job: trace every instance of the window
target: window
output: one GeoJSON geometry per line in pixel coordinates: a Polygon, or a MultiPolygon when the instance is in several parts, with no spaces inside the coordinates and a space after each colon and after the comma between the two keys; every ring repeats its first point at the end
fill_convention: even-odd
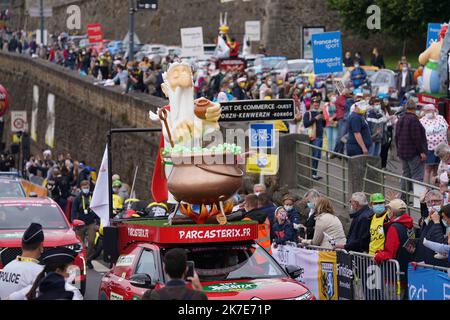
{"type": "Polygon", "coordinates": [[[55,205],[27,204],[22,205],[20,204],[4,204],[0,206],[0,230],[17,229],[21,229],[25,230],[32,223],[38,223],[42,225],[44,229],[68,229],[68,226],[59,208],[55,205]]]}
{"type": "Polygon", "coordinates": [[[155,282],[159,280],[158,272],[156,267],[155,258],[153,252],[154,251],[147,250],[143,250],[142,254],[136,267],[135,274],[147,274],[151,277],[153,282],[155,282]]]}

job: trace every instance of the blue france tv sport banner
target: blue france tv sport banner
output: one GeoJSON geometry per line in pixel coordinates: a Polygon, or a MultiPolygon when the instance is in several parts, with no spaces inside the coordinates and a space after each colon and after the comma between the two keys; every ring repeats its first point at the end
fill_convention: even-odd
{"type": "Polygon", "coordinates": [[[416,270],[410,265],[408,269],[408,292],[410,300],[450,300],[450,276],[446,273],[442,271],[426,268],[418,266],[416,270]]]}
{"type": "Polygon", "coordinates": [[[312,35],[313,60],[314,64],[314,72],[316,75],[321,74],[327,74],[341,72],[343,71],[342,46],[341,37],[341,33],[338,31],[334,32],[329,32],[317,34],[312,35]]]}
{"type": "Polygon", "coordinates": [[[427,48],[432,44],[430,43],[437,41],[439,36],[439,33],[441,29],[442,25],[441,23],[430,23],[428,24],[427,43],[427,48]]]}

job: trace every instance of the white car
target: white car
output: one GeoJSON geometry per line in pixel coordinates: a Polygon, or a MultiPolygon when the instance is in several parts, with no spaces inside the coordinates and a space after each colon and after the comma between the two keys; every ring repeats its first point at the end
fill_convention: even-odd
{"type": "Polygon", "coordinates": [[[169,50],[167,46],[159,44],[147,44],[143,46],[142,47],[136,55],[135,57],[137,61],[141,61],[144,57],[149,57],[147,58],[152,59],[156,56],[166,57],[169,53],[169,50]]]}
{"type": "Polygon", "coordinates": [[[299,74],[310,74],[314,72],[313,60],[303,59],[293,59],[295,60],[280,61],[276,67],[274,71],[280,79],[285,80],[287,76],[296,76],[299,74]]]}

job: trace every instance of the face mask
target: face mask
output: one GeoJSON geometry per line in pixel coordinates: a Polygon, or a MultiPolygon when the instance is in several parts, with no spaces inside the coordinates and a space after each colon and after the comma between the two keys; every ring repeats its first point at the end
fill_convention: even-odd
{"type": "Polygon", "coordinates": [[[432,206],[430,211],[430,208],[429,211],[430,213],[433,209],[436,213],[439,213],[441,210],[441,206],[439,205],[435,206],[432,206]]]}
{"type": "Polygon", "coordinates": [[[262,193],[260,192],[255,192],[255,195],[258,196],[262,193]]]}
{"type": "Polygon", "coordinates": [[[380,112],[381,110],[381,105],[375,105],[374,107],[375,111],[380,112]]]}
{"type": "Polygon", "coordinates": [[[359,65],[354,65],[355,68],[359,68],[359,65]]]}
{"type": "Polygon", "coordinates": [[[315,204],[311,202],[308,202],[307,205],[308,208],[312,210],[313,209],[315,208],[315,204]]]}
{"type": "Polygon", "coordinates": [[[337,101],[337,97],[333,96],[331,99],[331,102],[334,103],[337,101]]]}
{"type": "Polygon", "coordinates": [[[306,96],[307,98],[311,98],[312,94],[311,96],[311,93],[307,93],[306,96]]]}
{"type": "Polygon", "coordinates": [[[83,188],[82,191],[84,194],[89,194],[90,190],[89,188],[83,188]]]}
{"type": "Polygon", "coordinates": [[[417,109],[416,114],[419,118],[421,116],[421,112],[422,111],[418,110],[417,109]]]}
{"type": "Polygon", "coordinates": [[[273,84],[272,80],[271,82],[270,80],[268,83],[268,86],[272,86],[273,84]]]}
{"type": "Polygon", "coordinates": [[[373,205],[373,209],[374,213],[378,215],[384,213],[385,211],[385,205],[383,204],[376,204],[378,205],[373,205]]]}
{"type": "Polygon", "coordinates": [[[113,191],[115,193],[117,193],[121,190],[118,188],[114,188],[113,191]]]}
{"type": "Polygon", "coordinates": [[[289,212],[290,211],[295,207],[292,206],[286,205],[285,204],[284,209],[289,212]]]}
{"type": "Polygon", "coordinates": [[[427,113],[426,116],[426,118],[430,120],[434,118],[433,114],[431,113],[427,113]]]}
{"type": "Polygon", "coordinates": [[[408,70],[405,66],[403,69],[403,73],[406,73],[408,70]]]}

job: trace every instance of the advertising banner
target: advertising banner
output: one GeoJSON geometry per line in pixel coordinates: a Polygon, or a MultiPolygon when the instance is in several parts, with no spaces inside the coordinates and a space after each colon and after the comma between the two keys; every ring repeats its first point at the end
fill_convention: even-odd
{"type": "Polygon", "coordinates": [[[333,73],[342,72],[343,70],[342,49],[341,34],[338,30],[337,32],[329,32],[318,34],[312,35],[313,60],[314,64],[314,72],[316,75],[333,73]]]}
{"type": "Polygon", "coordinates": [[[246,21],[245,24],[245,34],[249,37],[250,41],[260,41],[261,39],[261,25],[260,21],[246,21]]]}
{"type": "Polygon", "coordinates": [[[302,58],[305,59],[311,59],[313,58],[312,45],[312,35],[314,34],[318,34],[326,32],[324,27],[303,27],[302,30],[302,58]]]}
{"type": "Polygon", "coordinates": [[[352,260],[351,255],[342,251],[336,251],[337,261],[337,272],[338,290],[338,294],[339,300],[353,300],[353,275],[352,260]]]}
{"type": "Polygon", "coordinates": [[[442,25],[441,23],[428,23],[427,42],[426,46],[427,48],[432,44],[430,43],[434,42],[438,41],[439,35],[442,25]]]}
{"type": "Polygon", "coordinates": [[[90,44],[93,43],[101,43],[103,40],[103,36],[102,25],[100,24],[91,24],[87,26],[87,32],[90,44]]]}
{"type": "Polygon", "coordinates": [[[450,300],[450,278],[449,274],[439,270],[417,266],[416,270],[411,264],[408,269],[408,288],[409,300],[450,300]]]}

